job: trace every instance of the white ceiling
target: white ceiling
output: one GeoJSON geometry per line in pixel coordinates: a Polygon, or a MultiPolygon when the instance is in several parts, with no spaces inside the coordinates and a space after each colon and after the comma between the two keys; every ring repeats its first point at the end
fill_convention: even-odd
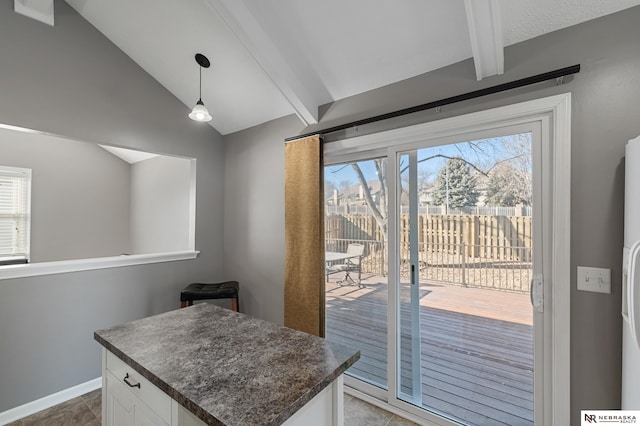
{"type": "Polygon", "coordinates": [[[106,145],[99,145],[99,146],[128,163],[132,164],[152,158],[159,156],[156,154],[135,150],[129,149],[106,145]]]}
{"type": "Polygon", "coordinates": [[[186,105],[185,116],[198,98],[198,66],[194,59],[195,53],[202,53],[210,59],[211,67],[202,71],[202,98],[214,119],[209,123],[223,135],[294,113],[308,124],[316,123],[319,105],[380,87],[473,57],[478,78],[502,73],[503,47],[556,30],[640,4],[640,0],[326,0],[108,0],[66,0],[70,5],[186,105]]]}

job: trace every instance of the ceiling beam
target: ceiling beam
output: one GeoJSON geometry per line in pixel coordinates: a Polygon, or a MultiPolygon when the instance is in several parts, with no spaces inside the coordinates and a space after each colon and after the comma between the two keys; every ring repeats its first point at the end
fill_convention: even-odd
{"type": "Polygon", "coordinates": [[[494,75],[504,74],[504,45],[502,31],[501,19],[499,7],[499,0],[465,0],[465,7],[477,80],[494,75]]]}
{"type": "Polygon", "coordinates": [[[52,26],[54,26],[54,0],[14,0],[14,11],[20,14],[52,26]]]}
{"type": "Polygon", "coordinates": [[[287,100],[303,123],[309,125],[318,123],[318,109],[319,103],[307,88],[314,86],[304,81],[303,73],[296,72],[280,51],[264,29],[247,7],[244,2],[236,0],[205,0],[222,19],[241,42],[263,70],[267,76],[287,100]]]}

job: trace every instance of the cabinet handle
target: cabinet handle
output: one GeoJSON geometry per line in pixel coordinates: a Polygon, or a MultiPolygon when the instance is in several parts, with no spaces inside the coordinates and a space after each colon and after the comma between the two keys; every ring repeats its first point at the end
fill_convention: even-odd
{"type": "Polygon", "coordinates": [[[134,384],[129,381],[128,382],[129,374],[130,373],[126,373],[126,374],[123,380],[126,384],[131,387],[136,387],[140,389],[141,389],[141,385],[139,382],[134,384]]]}

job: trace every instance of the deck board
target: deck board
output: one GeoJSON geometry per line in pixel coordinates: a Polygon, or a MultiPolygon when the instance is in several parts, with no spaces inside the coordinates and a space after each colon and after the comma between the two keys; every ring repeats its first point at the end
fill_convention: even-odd
{"type": "MultiPolygon", "coordinates": [[[[529,426],[533,425],[533,331],[528,295],[501,292],[450,286],[425,284],[420,287],[420,318],[422,403],[425,408],[469,425],[490,425],[529,426]]],[[[368,381],[386,386],[387,364],[387,287],[383,277],[370,277],[364,290],[351,286],[339,287],[332,280],[327,284],[326,307],[327,338],[361,350],[361,360],[350,369],[349,373],[368,381]]],[[[402,391],[410,394],[411,382],[409,312],[405,292],[401,291],[400,328],[400,344],[402,349],[400,382],[402,391]]]]}

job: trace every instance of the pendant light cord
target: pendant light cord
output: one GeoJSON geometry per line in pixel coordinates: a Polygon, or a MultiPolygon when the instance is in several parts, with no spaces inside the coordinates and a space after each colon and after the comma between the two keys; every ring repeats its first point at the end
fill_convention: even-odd
{"type": "Polygon", "coordinates": [[[199,98],[201,101],[201,86],[202,88],[201,78],[202,66],[199,66],[199,98]]]}

